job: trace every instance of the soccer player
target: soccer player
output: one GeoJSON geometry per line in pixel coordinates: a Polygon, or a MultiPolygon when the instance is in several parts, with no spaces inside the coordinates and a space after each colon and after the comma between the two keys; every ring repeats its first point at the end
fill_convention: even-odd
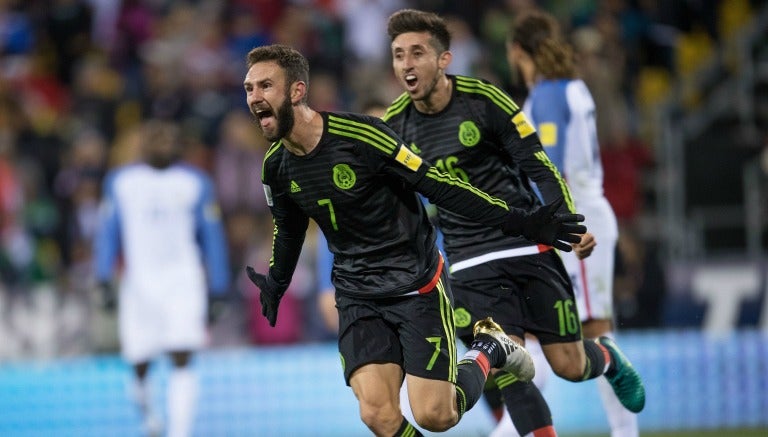
{"type": "Polygon", "coordinates": [[[405,376],[413,416],[420,427],[440,432],[454,426],[479,397],[490,368],[504,368],[525,381],[533,377],[533,364],[524,348],[510,340],[491,319],[476,323],[474,340],[461,361],[457,361],[452,296],[435,239],[436,232],[417,193],[421,193],[432,202],[512,234],[569,249],[586,227],[573,223],[584,218],[576,214],[554,214],[556,203],[530,211],[516,208],[440,171],[411,151],[380,118],[359,114],[314,111],[306,102],[310,70],[305,56],[282,44],[254,48],[248,55],[244,85],[248,106],[267,139],[273,142],[265,157],[262,174],[266,198],[274,219],[273,254],[266,276],[246,267],[249,277],[259,287],[262,312],[272,326],[276,324],[280,300],[291,280],[311,217],[319,225],[334,256],[332,279],[339,313],[339,345],[345,380],[358,398],[360,418],[378,436],[420,434],[403,416],[399,405],[399,390],[405,376]]]}
{"type": "MultiPolygon", "coordinates": [[[[544,150],[568,183],[576,209],[586,217],[586,223],[597,243],[589,257],[582,260],[572,253],[563,254],[564,264],[573,282],[578,310],[584,336],[590,338],[612,338],[614,258],[618,235],[616,216],[603,193],[603,173],[596,130],[595,103],[585,83],[577,77],[572,48],[563,38],[558,22],[553,16],[541,11],[531,11],[519,15],[513,23],[507,38],[507,57],[511,68],[517,69],[530,92],[523,109],[537,128],[544,150]]],[[[597,383],[613,437],[635,437],[639,434],[636,414],[624,407],[605,378],[598,378],[597,383]]]]}
{"type": "MultiPolygon", "coordinates": [[[[392,103],[384,119],[400,137],[424,158],[451,175],[519,208],[535,208],[541,203],[528,181],[533,180],[548,205],[559,200],[562,214],[575,209],[565,182],[542,148],[537,132],[517,105],[503,90],[480,79],[445,74],[451,60],[450,35],[442,18],[429,12],[406,9],[393,13],[388,22],[394,74],[406,91],[392,103]]],[[[465,343],[470,340],[472,322],[490,315],[518,343],[522,343],[525,331],[534,334],[540,341],[548,361],[556,374],[570,381],[581,381],[606,375],[622,401],[637,412],[644,406],[644,389],[639,376],[614,343],[606,336],[596,341],[583,339],[570,279],[559,256],[551,246],[537,244],[466,218],[461,211],[453,211],[438,204],[439,225],[444,235],[444,246],[450,262],[451,283],[455,292],[458,335],[465,343]]],[[[550,410],[536,386],[513,375],[497,373],[493,376],[502,391],[507,408],[522,436],[532,433],[538,436],[555,435],[550,410]]],[[[583,247],[576,248],[588,254],[590,236],[586,234],[583,247]]]]}
{"type": "Polygon", "coordinates": [[[143,160],[117,168],[108,174],[104,184],[99,226],[95,240],[95,263],[96,275],[109,305],[114,297],[110,286],[120,257],[123,267],[120,278],[118,303],[119,329],[122,357],[132,365],[135,377],[133,396],[142,413],[146,431],[154,435],[160,428],[159,416],[151,408],[147,376],[151,361],[162,353],[169,353],[173,364],[167,388],[167,436],[188,436],[192,434],[198,388],[197,378],[190,362],[193,352],[203,347],[206,339],[207,296],[209,291],[216,296],[224,295],[230,283],[226,244],[212,183],[206,175],[190,166],[177,163],[181,151],[179,126],[167,121],[150,120],[143,130],[143,160]]]}

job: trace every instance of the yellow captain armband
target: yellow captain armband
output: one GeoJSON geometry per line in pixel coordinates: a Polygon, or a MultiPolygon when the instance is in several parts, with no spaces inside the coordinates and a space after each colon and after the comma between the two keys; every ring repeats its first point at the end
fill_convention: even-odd
{"type": "Polygon", "coordinates": [[[524,113],[521,111],[516,114],[512,119],[512,121],[515,125],[517,131],[521,138],[524,138],[536,132],[535,128],[531,124],[528,120],[524,113]]]}
{"type": "Polygon", "coordinates": [[[420,157],[410,150],[404,145],[400,145],[397,155],[395,156],[395,160],[402,164],[414,172],[418,170],[418,169],[422,163],[422,158],[420,157]]]}

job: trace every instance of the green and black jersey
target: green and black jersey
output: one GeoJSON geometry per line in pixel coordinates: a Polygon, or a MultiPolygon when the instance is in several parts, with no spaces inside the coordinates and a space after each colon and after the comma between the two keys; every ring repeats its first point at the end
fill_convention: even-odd
{"type": "MultiPolygon", "coordinates": [[[[533,180],[545,199],[554,199],[564,196],[568,210],[573,210],[573,204],[565,182],[542,148],[537,133],[516,104],[504,91],[486,81],[462,76],[448,75],[453,84],[452,97],[447,107],[438,114],[425,114],[418,112],[408,94],[401,95],[389,107],[384,119],[412,150],[441,170],[507,202],[510,207],[528,209],[540,203],[529,182],[533,180]]],[[[498,228],[491,228],[438,205],[439,226],[444,234],[445,251],[453,263],[509,249],[534,245],[524,238],[504,236],[498,228]]]]}
{"type": "Polygon", "coordinates": [[[309,218],[315,220],[327,238],[329,248],[334,255],[333,282],[338,293],[354,297],[375,298],[408,294],[427,284],[436,272],[440,256],[435,244],[436,233],[429,221],[424,207],[415,190],[446,210],[459,211],[472,210],[467,216],[483,221],[486,226],[500,227],[510,213],[506,203],[438,170],[408,149],[395,133],[379,118],[356,114],[323,112],[324,130],[317,147],[307,156],[298,156],[291,153],[279,142],[273,144],[267,152],[264,163],[263,180],[266,196],[275,222],[273,250],[269,274],[279,283],[286,285],[290,282],[304,240],[309,218]]]}

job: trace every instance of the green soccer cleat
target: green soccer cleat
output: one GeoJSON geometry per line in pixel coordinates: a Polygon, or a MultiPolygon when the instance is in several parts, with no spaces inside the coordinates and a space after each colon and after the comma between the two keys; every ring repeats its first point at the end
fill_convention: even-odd
{"type": "Polygon", "coordinates": [[[535,374],[535,368],[532,358],[528,352],[524,347],[507,336],[499,324],[493,321],[491,317],[477,321],[474,325],[473,331],[476,341],[479,335],[489,336],[493,342],[497,343],[504,355],[504,361],[493,367],[495,367],[512,374],[516,376],[518,380],[525,382],[531,381],[535,374]]]}
{"type": "Polygon", "coordinates": [[[631,363],[621,351],[613,340],[604,336],[597,339],[597,342],[608,350],[613,364],[612,377],[607,373],[604,375],[612,387],[615,393],[622,404],[626,408],[631,412],[638,413],[643,410],[645,403],[645,391],[643,383],[639,374],[634,368],[631,363]]]}

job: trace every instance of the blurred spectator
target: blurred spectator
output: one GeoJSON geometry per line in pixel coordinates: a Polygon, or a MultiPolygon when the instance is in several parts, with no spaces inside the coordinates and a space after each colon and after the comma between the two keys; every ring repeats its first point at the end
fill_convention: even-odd
{"type": "Polygon", "coordinates": [[[211,175],[213,171],[213,146],[207,142],[201,129],[194,121],[187,119],[182,124],[182,132],[181,140],[183,144],[183,159],[191,165],[201,170],[206,174],[211,175]]]}
{"type": "Polygon", "coordinates": [[[0,52],[3,56],[28,54],[33,47],[35,40],[33,25],[28,15],[17,5],[20,1],[5,0],[0,3],[0,52]]]}
{"type": "Polygon", "coordinates": [[[23,213],[26,206],[21,170],[17,163],[14,151],[15,145],[9,131],[4,130],[0,136],[0,291],[7,292],[16,292],[23,283],[25,273],[33,258],[33,249],[30,237],[26,231],[23,213]]]}
{"type": "MultiPolygon", "coordinates": [[[[344,65],[344,76],[354,80],[347,81],[347,87],[354,96],[363,96],[368,94],[373,90],[379,90],[392,76],[389,66],[391,61],[389,43],[386,37],[386,20],[391,13],[403,7],[405,2],[400,0],[339,0],[337,9],[343,23],[344,53],[343,59],[344,65]]],[[[401,92],[393,92],[383,91],[382,96],[388,100],[394,99],[401,92]]],[[[308,58],[312,62],[311,54],[308,58]]]]}
{"type": "Polygon", "coordinates": [[[311,21],[311,10],[307,8],[294,4],[289,3],[283,10],[272,30],[273,40],[277,43],[284,44],[299,48],[302,48],[314,54],[313,46],[314,32],[311,21]]]}
{"type": "Polygon", "coordinates": [[[29,160],[42,170],[42,182],[41,189],[47,194],[53,193],[53,184],[60,165],[60,158],[66,147],[64,129],[70,116],[67,110],[68,94],[63,86],[45,71],[44,58],[33,57],[30,73],[19,82],[10,97],[14,105],[18,105],[16,110],[19,118],[17,128],[17,151],[21,159],[29,160]]]}
{"type": "Polygon", "coordinates": [[[479,77],[501,86],[510,92],[511,97],[517,101],[522,102],[527,92],[523,83],[515,83],[512,73],[507,62],[505,44],[506,37],[509,24],[519,13],[528,9],[538,7],[536,0],[507,0],[503,2],[492,2],[481,9],[478,36],[483,42],[486,56],[483,57],[483,63],[476,73],[479,77]]]}
{"type": "Polygon", "coordinates": [[[66,266],[73,264],[88,263],[91,257],[91,248],[98,218],[98,205],[100,197],[100,189],[105,167],[107,148],[106,139],[95,130],[85,130],[76,136],[63,160],[61,167],[55,181],[55,193],[62,201],[60,210],[63,215],[64,229],[61,242],[63,259],[66,266]]]}
{"type": "Polygon", "coordinates": [[[266,214],[268,211],[264,196],[261,180],[261,167],[266,150],[269,145],[254,125],[250,115],[244,111],[234,110],[227,114],[220,127],[219,141],[215,148],[213,175],[221,206],[225,216],[238,211],[245,211],[252,213],[266,214]]]}
{"type": "Polygon", "coordinates": [[[124,0],[119,2],[116,20],[115,39],[109,51],[103,52],[113,66],[119,70],[124,79],[125,85],[125,98],[139,101],[144,93],[144,86],[141,79],[142,63],[140,52],[144,49],[144,45],[153,37],[153,29],[156,20],[147,4],[139,0],[124,0]]]}
{"type": "Polygon", "coordinates": [[[308,99],[309,103],[316,107],[321,111],[328,111],[341,110],[343,105],[340,93],[338,80],[330,73],[322,71],[317,71],[313,73],[311,85],[308,92],[308,99]]]}
{"type": "Polygon", "coordinates": [[[102,52],[109,53],[113,50],[118,36],[117,22],[121,7],[125,3],[124,1],[104,0],[86,0],[91,9],[91,21],[92,25],[91,30],[92,44],[102,52]]]}
{"type": "Polygon", "coordinates": [[[628,107],[622,89],[623,58],[612,58],[606,49],[605,38],[597,28],[590,26],[584,26],[575,31],[572,38],[578,60],[577,65],[580,75],[587,85],[595,101],[598,113],[596,117],[597,125],[597,136],[604,141],[615,136],[612,131],[614,123],[622,123],[624,130],[629,128],[625,119],[629,116],[628,107]]]}
{"type": "Polygon", "coordinates": [[[137,123],[124,126],[117,135],[109,148],[106,168],[108,169],[134,161],[140,158],[141,138],[141,125],[137,123]]]}
{"type": "Polygon", "coordinates": [[[56,61],[58,78],[68,86],[71,82],[73,68],[79,59],[91,50],[93,14],[92,7],[83,0],[54,0],[45,8],[46,14],[45,30],[48,41],[52,46],[56,61]]]}
{"type": "Polygon", "coordinates": [[[148,3],[140,0],[124,0],[119,3],[120,7],[116,21],[116,39],[111,53],[117,66],[130,74],[140,63],[140,51],[153,36],[153,28],[156,20],[148,3]]]}
{"type": "Polygon", "coordinates": [[[58,218],[57,210],[45,193],[39,168],[33,161],[26,160],[15,154],[16,145],[12,120],[14,114],[5,112],[12,107],[5,101],[0,110],[0,332],[4,344],[0,349],[0,358],[21,356],[43,358],[52,358],[57,351],[56,332],[55,289],[51,286],[59,277],[58,248],[53,238],[58,218]]]}
{"type": "Polygon", "coordinates": [[[252,13],[245,6],[231,6],[226,15],[227,25],[227,47],[233,59],[237,62],[243,62],[248,52],[254,47],[265,45],[271,43],[271,35],[263,26],[260,15],[252,13]]]}
{"type": "Polygon", "coordinates": [[[601,159],[604,164],[605,194],[614,209],[621,227],[631,226],[645,210],[645,198],[644,175],[653,163],[651,151],[645,143],[627,132],[621,132],[624,134],[608,137],[601,144],[601,159]]]}
{"type": "Polygon", "coordinates": [[[483,55],[482,45],[480,43],[471,31],[467,22],[460,17],[454,16],[446,17],[446,21],[451,37],[451,51],[453,55],[452,62],[448,68],[448,74],[467,75],[474,75],[483,55]]]}
{"type": "Polygon", "coordinates": [[[231,3],[234,8],[239,10],[248,11],[261,25],[268,32],[272,32],[277,22],[281,17],[288,2],[285,0],[232,0],[231,3]]]}
{"type": "Polygon", "coordinates": [[[369,66],[373,68],[377,68],[387,64],[389,60],[389,53],[386,29],[386,20],[389,15],[404,6],[404,2],[400,0],[338,0],[338,10],[343,17],[345,32],[344,38],[346,51],[350,57],[349,62],[361,66],[369,66]]]}
{"type": "Polygon", "coordinates": [[[191,5],[180,3],[172,3],[167,14],[154,22],[152,38],[140,45],[138,53],[141,68],[138,76],[142,102],[142,111],[144,116],[180,120],[188,110],[190,102],[185,89],[184,50],[192,43],[197,27],[193,9],[191,5]]]}
{"type": "Polygon", "coordinates": [[[227,41],[224,28],[219,17],[220,11],[202,9],[196,11],[194,17],[196,27],[202,27],[181,53],[181,61],[179,67],[184,71],[185,85],[185,93],[189,99],[185,114],[186,122],[194,125],[205,143],[212,144],[216,141],[218,125],[231,106],[231,102],[224,90],[235,85],[240,85],[242,78],[242,69],[233,68],[242,65],[242,58],[235,59],[227,47],[227,41]]]}
{"type": "Polygon", "coordinates": [[[83,58],[74,69],[74,75],[71,93],[73,120],[78,126],[86,130],[93,129],[108,137],[113,137],[117,129],[115,115],[119,107],[125,84],[119,72],[110,67],[105,57],[96,55],[83,58]]]}

